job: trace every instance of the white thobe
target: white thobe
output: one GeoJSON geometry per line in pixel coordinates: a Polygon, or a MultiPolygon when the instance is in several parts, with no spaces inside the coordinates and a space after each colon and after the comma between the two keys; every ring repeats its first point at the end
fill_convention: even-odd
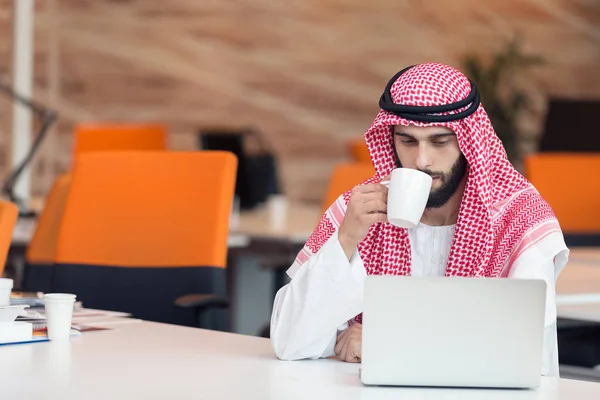
{"type": "MultiPolygon", "coordinates": [[[[363,311],[363,289],[366,272],[361,258],[356,249],[349,262],[340,244],[336,231],[315,255],[296,270],[291,269],[287,272],[293,280],[278,291],[274,303],[271,320],[271,340],[276,355],[283,360],[313,359],[333,356],[337,333],[349,327],[347,322],[363,311]]],[[[522,253],[514,262],[508,278],[541,279],[547,284],[542,371],[542,375],[559,376],[556,321],[555,280],[566,264],[569,252],[560,233],[555,233],[548,236],[522,253]]],[[[411,276],[444,276],[456,225],[435,227],[422,224],[408,231],[412,253],[411,276]]]]}

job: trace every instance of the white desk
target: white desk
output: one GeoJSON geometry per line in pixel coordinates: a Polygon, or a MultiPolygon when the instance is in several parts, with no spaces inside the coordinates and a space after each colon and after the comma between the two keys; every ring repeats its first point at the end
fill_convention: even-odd
{"type": "Polygon", "coordinates": [[[332,360],[280,361],[275,358],[267,339],[143,322],[119,326],[113,331],[91,332],[65,343],[41,343],[30,345],[0,347],[0,395],[2,399],[94,400],[142,398],[147,399],[291,399],[396,400],[428,399],[495,400],[572,399],[583,400],[600,398],[600,384],[577,381],[542,378],[542,386],[535,390],[484,390],[363,387],[358,376],[359,365],[332,360]]]}
{"type": "Polygon", "coordinates": [[[302,245],[306,242],[310,235],[317,226],[321,216],[321,210],[316,206],[308,204],[298,203],[291,203],[288,207],[285,220],[281,226],[272,226],[269,212],[269,208],[265,206],[259,207],[251,211],[242,212],[239,217],[239,223],[231,229],[232,233],[247,235],[252,238],[259,239],[279,240],[302,245]]]}
{"type": "Polygon", "coordinates": [[[600,322],[600,257],[595,259],[589,258],[591,253],[587,253],[584,259],[582,255],[583,254],[573,251],[569,262],[559,277],[556,284],[556,296],[558,316],[564,318],[578,319],[587,321],[600,322]]]}
{"type": "Polygon", "coordinates": [[[570,250],[570,260],[577,262],[586,262],[591,265],[596,265],[600,266],[600,247],[575,247],[570,250]]]}
{"type": "Polygon", "coordinates": [[[589,262],[582,262],[570,259],[567,265],[558,277],[556,284],[556,288],[557,294],[562,295],[596,294],[600,293],[600,265],[595,265],[589,262]]]}

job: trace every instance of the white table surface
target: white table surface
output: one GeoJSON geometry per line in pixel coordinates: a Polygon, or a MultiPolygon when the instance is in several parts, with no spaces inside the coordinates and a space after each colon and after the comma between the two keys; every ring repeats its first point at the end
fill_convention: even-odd
{"type": "Polygon", "coordinates": [[[590,265],[593,264],[600,266],[600,247],[575,247],[570,249],[570,254],[569,259],[573,261],[580,262],[589,262],[590,265]]]}
{"type": "Polygon", "coordinates": [[[557,312],[559,317],[576,319],[596,322],[600,322],[600,259],[596,260],[589,257],[590,253],[586,253],[588,258],[580,258],[581,253],[575,251],[571,253],[572,255],[566,267],[560,274],[556,284],[556,292],[557,312]]]}
{"type": "Polygon", "coordinates": [[[429,389],[364,387],[358,377],[359,364],[344,363],[333,359],[286,362],[275,359],[268,339],[145,322],[117,326],[111,331],[90,332],[65,343],[54,342],[0,347],[0,399],[61,399],[216,399],[341,399],[345,400],[426,399],[487,399],[491,400],[556,399],[600,399],[600,384],[542,377],[542,385],[534,390],[429,389]]]}
{"type": "Polygon", "coordinates": [[[319,207],[311,204],[297,203],[292,203],[287,206],[287,211],[279,224],[271,214],[271,209],[266,205],[260,206],[253,210],[240,213],[238,224],[234,223],[231,229],[232,233],[242,234],[254,238],[286,241],[295,244],[304,244],[317,226],[321,217],[321,211],[319,207]]]}

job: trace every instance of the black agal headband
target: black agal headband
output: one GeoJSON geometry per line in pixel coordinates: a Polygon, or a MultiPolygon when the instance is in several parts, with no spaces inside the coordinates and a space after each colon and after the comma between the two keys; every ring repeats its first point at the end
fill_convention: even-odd
{"type": "Polygon", "coordinates": [[[447,122],[454,121],[468,117],[476,111],[480,103],[480,95],[474,83],[469,80],[471,87],[471,91],[466,98],[457,102],[449,104],[436,106],[413,106],[394,104],[391,93],[391,88],[395,81],[405,72],[415,65],[406,68],[394,75],[387,85],[379,101],[379,105],[381,109],[392,113],[404,119],[421,122],[447,122]],[[468,106],[465,110],[453,114],[441,115],[432,115],[435,114],[456,111],[468,106]]]}

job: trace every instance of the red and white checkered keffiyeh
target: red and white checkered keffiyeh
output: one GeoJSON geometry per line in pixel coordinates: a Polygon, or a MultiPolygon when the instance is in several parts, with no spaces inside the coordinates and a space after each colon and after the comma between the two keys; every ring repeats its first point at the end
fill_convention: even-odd
{"type": "MultiPolygon", "coordinates": [[[[554,232],[562,232],[551,208],[525,178],[515,170],[507,158],[502,144],[494,130],[482,105],[467,118],[449,122],[425,123],[408,120],[382,109],[364,136],[377,174],[362,184],[378,182],[396,167],[395,162],[392,130],[394,125],[446,126],[456,133],[460,148],[468,163],[468,177],[458,216],[454,238],[448,260],[446,276],[479,277],[506,277],[515,259],[531,246],[554,232]]],[[[429,63],[415,66],[404,73],[392,84],[390,92],[394,103],[411,106],[435,106],[453,103],[465,99],[471,90],[470,82],[462,73],[446,65],[429,63]]],[[[411,275],[411,249],[407,230],[387,223],[377,223],[372,226],[364,240],[357,247],[368,275],[411,275]]],[[[297,257],[289,272],[295,271],[328,240],[343,220],[351,191],[340,196],[322,217],[318,225],[297,257]]]]}

